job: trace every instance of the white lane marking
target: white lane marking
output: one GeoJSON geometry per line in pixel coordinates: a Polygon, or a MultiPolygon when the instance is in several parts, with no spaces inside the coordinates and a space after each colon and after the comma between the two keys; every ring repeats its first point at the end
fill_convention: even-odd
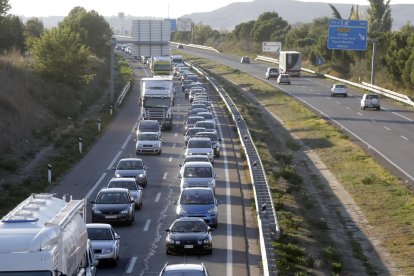
{"type": "Polygon", "coordinates": [[[120,150],[111,162],[107,169],[107,170],[111,170],[115,163],[118,159],[122,152],[122,149],[121,152],[120,150]]]}
{"type": "Polygon", "coordinates": [[[163,175],[163,179],[164,181],[167,177],[168,173],[166,171],[163,175]]]}
{"type": "Polygon", "coordinates": [[[304,88],[306,87],[302,85],[301,87],[304,88]]]}
{"type": "Polygon", "coordinates": [[[176,148],[176,144],[174,142],[173,147],[174,148],[176,148]]]}
{"type": "Polygon", "coordinates": [[[131,128],[131,133],[134,133],[136,130],[138,126],[139,121],[141,120],[141,116],[140,116],[137,121],[134,125],[132,129],[131,128]]]}
{"type": "Polygon", "coordinates": [[[87,194],[85,197],[86,197],[87,200],[96,189],[100,184],[106,176],[107,174],[108,173],[103,173],[101,176],[91,189],[87,194]]]}
{"type": "Polygon", "coordinates": [[[345,107],[349,110],[351,110],[351,108],[349,106],[345,107]]]}
{"type": "Polygon", "coordinates": [[[402,115],[395,112],[391,112],[394,114],[411,122],[413,121],[413,120],[407,117],[402,115]]]}
{"type": "Polygon", "coordinates": [[[123,150],[124,150],[130,140],[132,136],[132,134],[129,134],[127,138],[121,148],[123,150]]]}
{"type": "Polygon", "coordinates": [[[175,133],[174,136],[177,137],[178,135],[178,133],[175,133]]]}
{"type": "Polygon", "coordinates": [[[389,131],[391,131],[391,129],[385,126],[384,127],[385,129],[389,131]]]}
{"type": "Polygon", "coordinates": [[[158,192],[156,198],[155,197],[155,202],[159,202],[161,194],[161,192],[158,192]]]}
{"type": "Polygon", "coordinates": [[[409,139],[407,137],[403,136],[400,137],[408,141],[409,139]]]}
{"type": "Polygon", "coordinates": [[[313,89],[310,89],[310,92],[313,92],[313,89]]]}
{"type": "Polygon", "coordinates": [[[131,260],[128,265],[126,272],[128,274],[132,273],[134,267],[137,260],[137,257],[132,257],[131,260]]]}
{"type": "Polygon", "coordinates": [[[327,99],[331,99],[331,97],[324,97],[327,99]]]}
{"type": "MultiPolygon", "coordinates": [[[[227,262],[226,271],[226,276],[233,276],[233,256],[232,239],[233,235],[232,230],[232,221],[231,196],[230,181],[228,163],[226,150],[225,145],[223,140],[221,149],[223,157],[224,169],[225,174],[226,190],[226,231],[227,247],[226,264],[227,262]]],[[[221,125],[218,121],[218,127],[219,137],[223,137],[222,132],[221,125]]],[[[217,115],[215,110],[212,111],[217,119],[217,115]]]]}
{"type": "Polygon", "coordinates": [[[337,105],[342,104],[340,102],[336,101],[336,104],[339,104],[337,105]]]}
{"type": "Polygon", "coordinates": [[[320,95],[322,94],[318,92],[318,93],[315,94],[320,95]]]}
{"type": "Polygon", "coordinates": [[[363,116],[363,114],[359,112],[357,112],[358,115],[363,116]]]}
{"type": "Polygon", "coordinates": [[[144,230],[142,231],[148,231],[150,223],[151,223],[151,219],[147,219],[146,222],[145,227],[144,225],[144,230]]]}
{"type": "MultiPolygon", "coordinates": [[[[414,176],[409,173],[399,166],[394,162],[390,159],[387,156],[364,140],[354,132],[352,131],[336,120],[313,105],[308,103],[308,107],[309,106],[338,125],[349,133],[356,138],[362,142],[368,147],[372,150],[374,151],[384,159],[389,162],[389,163],[400,171],[411,180],[414,181],[414,176]]],[[[302,102],[304,102],[304,100],[299,97],[294,95],[285,89],[281,87],[279,88],[287,94],[293,97],[302,102]]]]}
{"type": "Polygon", "coordinates": [[[172,162],[172,159],[174,158],[170,157],[169,158],[169,162],[172,162]]]}

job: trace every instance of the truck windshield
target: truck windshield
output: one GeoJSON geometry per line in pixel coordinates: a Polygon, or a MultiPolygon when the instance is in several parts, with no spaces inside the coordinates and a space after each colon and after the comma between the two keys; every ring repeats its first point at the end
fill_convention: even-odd
{"type": "Polygon", "coordinates": [[[154,64],[154,71],[170,71],[171,69],[171,65],[169,64],[154,64]]]}
{"type": "Polygon", "coordinates": [[[171,101],[169,97],[159,98],[145,98],[144,96],[143,105],[143,106],[147,108],[156,107],[163,108],[167,108],[171,106],[171,101]]]}
{"type": "Polygon", "coordinates": [[[50,271],[27,271],[9,272],[5,272],[1,271],[0,274],[2,276],[52,276],[52,272],[50,271]]]}

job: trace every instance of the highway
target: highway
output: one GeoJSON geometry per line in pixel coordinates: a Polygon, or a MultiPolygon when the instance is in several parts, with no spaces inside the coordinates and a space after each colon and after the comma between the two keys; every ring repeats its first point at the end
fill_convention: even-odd
{"type": "Polygon", "coordinates": [[[214,52],[186,47],[182,51],[189,54],[211,60],[238,69],[275,86],[296,98],[311,108],[322,117],[332,122],[352,136],[354,141],[363,146],[376,159],[391,169],[393,173],[405,181],[414,188],[414,169],[412,165],[414,158],[414,112],[402,106],[387,100],[381,100],[381,111],[369,110],[360,110],[360,100],[362,96],[361,92],[348,87],[348,97],[330,97],[330,88],[334,82],[303,74],[301,78],[292,78],[292,85],[278,85],[275,80],[266,80],[265,76],[266,68],[272,65],[256,61],[251,59],[251,64],[240,64],[240,57],[233,57],[214,52]]]}
{"type": "MultiPolygon", "coordinates": [[[[148,184],[144,191],[143,208],[135,212],[135,220],[133,226],[114,225],[115,230],[121,237],[121,247],[120,260],[116,268],[101,264],[98,269],[98,275],[158,275],[165,263],[204,263],[211,275],[254,275],[249,272],[249,266],[255,265],[248,260],[261,258],[258,253],[253,256],[247,249],[248,240],[252,238],[252,234],[257,233],[257,229],[246,224],[245,206],[250,207],[249,186],[245,183],[242,170],[236,155],[240,150],[235,144],[236,134],[229,125],[228,117],[215,102],[213,109],[219,124],[219,135],[223,138],[220,158],[214,161],[215,171],[218,177],[216,192],[218,200],[222,203],[219,207],[219,226],[213,233],[213,255],[185,255],[167,256],[165,252],[165,229],[169,227],[176,217],[173,201],[177,200],[180,190],[177,180],[179,165],[184,157],[183,139],[184,125],[189,104],[181,90],[177,85],[173,130],[162,132],[163,147],[161,156],[143,155],[139,156],[149,168],[148,184]]],[[[99,189],[105,187],[115,172],[111,169],[122,158],[135,156],[135,130],[140,112],[138,107],[139,89],[139,79],[150,74],[148,68],[130,59],[135,76],[135,82],[132,90],[122,106],[97,142],[84,157],[56,186],[53,191],[59,197],[65,194],[71,194],[75,199],[86,197],[88,202],[94,199],[99,189]]],[[[90,204],[88,204],[88,214],[87,221],[90,222],[90,204]]]]}

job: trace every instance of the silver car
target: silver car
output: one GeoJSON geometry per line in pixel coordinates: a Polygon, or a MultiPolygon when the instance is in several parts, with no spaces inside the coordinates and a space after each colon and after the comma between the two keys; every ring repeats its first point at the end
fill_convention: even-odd
{"type": "Polygon", "coordinates": [[[209,162],[202,162],[197,161],[193,162],[188,162],[184,163],[178,175],[178,179],[180,182],[180,188],[182,189],[192,187],[203,187],[212,189],[214,193],[216,185],[215,180],[216,176],[215,174],[213,165],[209,162]]]}
{"type": "Polygon", "coordinates": [[[212,146],[212,144],[210,138],[202,137],[193,137],[188,140],[188,141],[185,152],[185,156],[194,155],[204,155],[208,156],[211,163],[214,163],[214,152],[212,146]]]}
{"type": "Polygon", "coordinates": [[[124,158],[119,161],[117,166],[112,169],[115,170],[115,176],[116,178],[123,177],[134,178],[138,186],[145,187],[147,184],[147,169],[148,169],[143,163],[142,159],[138,158],[124,158]]]}
{"type": "Polygon", "coordinates": [[[128,189],[135,202],[135,208],[137,209],[141,209],[142,205],[143,197],[143,188],[137,185],[134,179],[132,178],[112,178],[109,183],[108,182],[107,188],[123,188],[128,189]]]}
{"type": "Polygon", "coordinates": [[[98,223],[91,223],[86,225],[87,229],[88,237],[91,242],[91,244],[94,254],[96,260],[103,261],[109,261],[115,266],[118,264],[120,247],[120,235],[116,234],[114,230],[110,224],[98,223]]]}
{"type": "Polygon", "coordinates": [[[162,151],[162,143],[160,135],[158,132],[142,132],[138,134],[136,145],[136,154],[148,153],[152,153],[160,155],[162,151]]]}

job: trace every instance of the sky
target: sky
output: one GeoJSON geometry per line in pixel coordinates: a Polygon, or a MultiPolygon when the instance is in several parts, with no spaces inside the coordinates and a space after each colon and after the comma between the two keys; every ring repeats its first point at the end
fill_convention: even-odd
{"type": "MultiPolygon", "coordinates": [[[[66,16],[72,8],[79,6],[83,7],[87,10],[96,10],[100,15],[107,16],[115,16],[122,11],[125,15],[157,17],[166,18],[176,18],[186,14],[197,12],[204,12],[211,11],[229,4],[233,2],[251,2],[251,0],[123,0],[119,1],[101,0],[8,0],[12,8],[9,13],[20,16],[31,17],[54,16],[66,16]]],[[[323,2],[335,4],[341,3],[356,4],[369,4],[369,0],[302,0],[302,2],[323,2]]],[[[391,0],[391,4],[414,4],[414,0],[391,0]]]]}

